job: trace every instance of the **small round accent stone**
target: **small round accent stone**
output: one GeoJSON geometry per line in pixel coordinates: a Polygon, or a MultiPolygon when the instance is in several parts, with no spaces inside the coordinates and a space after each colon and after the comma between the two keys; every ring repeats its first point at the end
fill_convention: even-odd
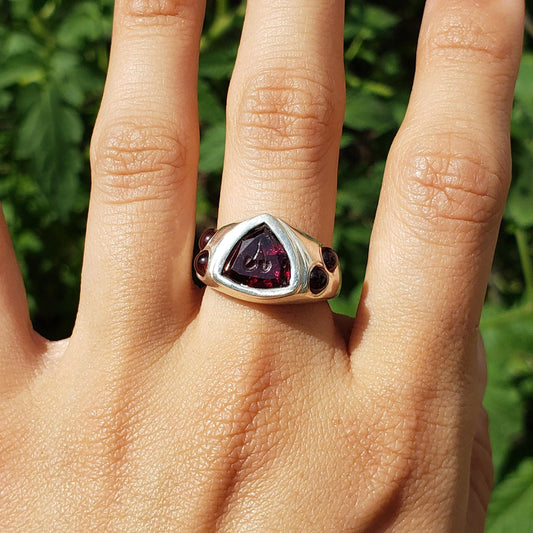
{"type": "Polygon", "coordinates": [[[196,272],[200,276],[205,276],[207,269],[209,256],[209,252],[203,251],[196,256],[194,264],[196,272]]]}
{"type": "Polygon", "coordinates": [[[198,241],[199,248],[202,249],[207,245],[214,235],[215,235],[216,231],[214,228],[207,228],[201,235],[198,241]]]}
{"type": "Polygon", "coordinates": [[[310,272],[309,285],[310,289],[313,294],[318,294],[323,291],[326,287],[328,283],[328,276],[326,272],[323,268],[319,266],[315,266],[310,272]]]}
{"type": "Polygon", "coordinates": [[[333,249],[328,247],[322,247],[321,251],[322,253],[322,258],[325,265],[329,272],[334,272],[338,264],[338,259],[337,255],[333,249]]]}

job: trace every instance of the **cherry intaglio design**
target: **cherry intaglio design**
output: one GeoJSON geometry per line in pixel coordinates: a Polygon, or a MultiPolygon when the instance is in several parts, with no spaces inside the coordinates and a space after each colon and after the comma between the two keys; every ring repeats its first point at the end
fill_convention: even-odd
{"type": "Polygon", "coordinates": [[[239,284],[258,289],[271,289],[289,286],[291,275],[291,266],[287,252],[267,224],[262,223],[244,235],[236,244],[227,258],[223,268],[222,275],[239,284]]]}

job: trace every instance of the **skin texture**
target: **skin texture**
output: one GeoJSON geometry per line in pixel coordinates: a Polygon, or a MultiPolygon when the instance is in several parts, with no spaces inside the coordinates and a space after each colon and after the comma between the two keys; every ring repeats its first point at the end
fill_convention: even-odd
{"type": "MultiPolygon", "coordinates": [[[[478,322],[510,176],[509,121],[513,90],[520,57],[524,6],[522,0],[428,0],[421,31],[414,88],[405,121],[391,149],[373,233],[365,285],[355,321],[334,317],[326,303],[272,307],[244,303],[212,291],[195,289],[190,277],[194,232],[198,137],[196,98],[197,59],[204,6],[200,0],[117,0],[110,69],[91,148],[93,179],[79,311],[71,339],[51,344],[32,331],[20,275],[3,218],[0,222],[0,526],[2,532],[176,531],[185,532],[322,532],[481,532],[493,480],[486,417],[481,405],[485,379],[484,351],[478,336],[478,322]]],[[[219,215],[220,226],[267,211],[330,245],[333,231],[337,159],[344,108],[342,42],[343,2],[335,0],[249,0],[239,55],[228,96],[227,146],[219,215]]]]}

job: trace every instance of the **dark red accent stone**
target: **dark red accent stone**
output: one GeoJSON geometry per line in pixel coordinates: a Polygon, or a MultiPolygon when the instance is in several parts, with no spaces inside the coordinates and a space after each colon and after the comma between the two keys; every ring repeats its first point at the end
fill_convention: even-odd
{"type": "Polygon", "coordinates": [[[240,239],[229,254],[224,266],[222,274],[235,282],[249,287],[261,289],[271,289],[289,286],[291,274],[290,262],[286,251],[267,224],[263,223],[254,228],[240,239]]]}
{"type": "Polygon", "coordinates": [[[328,270],[333,273],[336,268],[338,264],[338,257],[334,250],[328,247],[322,247],[321,251],[322,253],[322,257],[324,264],[328,270]]]}
{"type": "Polygon", "coordinates": [[[200,250],[204,248],[209,242],[215,234],[216,233],[216,229],[212,228],[207,228],[201,235],[198,241],[198,243],[200,250]]]}
{"type": "Polygon", "coordinates": [[[198,275],[203,277],[206,273],[207,269],[209,256],[209,252],[203,251],[196,256],[195,261],[195,269],[198,275]]]}
{"type": "Polygon", "coordinates": [[[311,271],[310,275],[309,282],[310,289],[313,294],[318,294],[324,290],[328,284],[328,276],[326,272],[323,268],[319,266],[315,266],[311,271]]]}

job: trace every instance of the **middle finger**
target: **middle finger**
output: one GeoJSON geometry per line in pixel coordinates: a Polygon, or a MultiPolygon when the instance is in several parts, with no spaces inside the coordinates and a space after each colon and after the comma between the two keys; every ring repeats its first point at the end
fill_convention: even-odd
{"type": "Polygon", "coordinates": [[[343,27],[345,3],[341,0],[310,0],[291,2],[284,0],[255,0],[248,3],[241,44],[228,96],[228,115],[226,153],[219,214],[219,226],[239,221],[267,211],[326,244],[332,239],[336,192],[336,179],[339,145],[344,112],[343,27]]]}

